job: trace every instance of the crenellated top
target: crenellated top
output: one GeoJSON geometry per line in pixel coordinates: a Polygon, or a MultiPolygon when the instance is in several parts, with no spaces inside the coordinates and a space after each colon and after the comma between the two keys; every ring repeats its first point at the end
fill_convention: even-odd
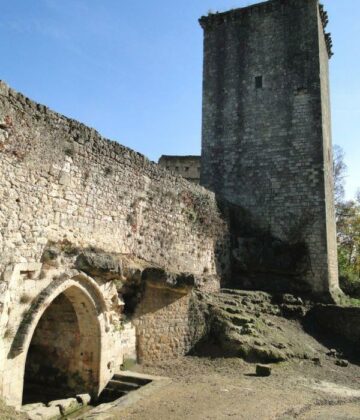
{"type": "MultiPolygon", "coordinates": [[[[225,23],[234,22],[240,22],[248,17],[256,14],[259,15],[264,15],[276,11],[283,11],[285,6],[290,6],[297,2],[298,4],[298,0],[273,0],[259,3],[245,7],[231,10],[224,12],[209,13],[207,16],[202,16],[199,20],[201,27],[205,30],[210,30],[225,23]]],[[[328,23],[328,13],[324,10],[324,6],[320,3],[319,7],[322,24],[329,58],[333,55],[331,34],[324,31],[328,23]]]]}
{"type": "Polygon", "coordinates": [[[329,21],[328,14],[325,10],[323,5],[319,3],[319,11],[324,33],[326,45],[329,57],[330,59],[334,54],[332,48],[333,44],[331,36],[331,34],[326,32],[325,29],[328,24],[329,21]]]}
{"type": "Polygon", "coordinates": [[[280,10],[280,8],[286,0],[281,0],[276,2],[270,1],[272,2],[267,1],[242,8],[232,9],[228,11],[224,12],[209,13],[207,16],[202,16],[199,20],[200,24],[203,29],[210,29],[221,24],[230,22],[239,21],[248,16],[250,16],[256,13],[267,13],[271,12],[275,10],[280,10]]]}

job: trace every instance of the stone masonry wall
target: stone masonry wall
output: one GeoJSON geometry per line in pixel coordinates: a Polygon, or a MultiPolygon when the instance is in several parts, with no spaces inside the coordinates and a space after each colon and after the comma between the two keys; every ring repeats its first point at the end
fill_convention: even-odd
{"type": "Polygon", "coordinates": [[[46,244],[50,241],[58,242],[64,239],[82,248],[92,246],[111,252],[134,255],[175,272],[185,271],[200,274],[204,272],[221,275],[226,271],[227,257],[227,228],[218,211],[214,195],[203,188],[189,183],[180,177],[173,176],[141,155],[116,143],[102,138],[96,131],[33,102],[0,83],[0,174],[1,178],[0,247],[0,273],[10,263],[38,261],[46,244]]]}
{"type": "Polygon", "coordinates": [[[229,239],[227,223],[221,215],[213,193],[180,177],[176,177],[136,152],[101,137],[96,131],[33,102],[0,81],[0,350],[0,395],[13,405],[19,406],[21,402],[27,351],[33,333],[42,313],[62,291],[70,299],[78,318],[81,335],[82,366],[86,366],[88,349],[94,349],[93,365],[97,381],[89,392],[93,394],[99,393],[125,358],[134,358],[135,332],[131,324],[126,324],[116,285],[124,280],[122,271],[102,273],[102,267],[87,275],[82,268],[76,269],[77,253],[87,249],[101,256],[107,253],[117,260],[125,259],[142,261],[144,266],[161,267],[172,273],[190,273],[198,278],[211,277],[216,290],[229,271],[229,239]]]}
{"type": "Polygon", "coordinates": [[[334,214],[332,201],[330,113],[328,83],[328,59],[331,52],[329,36],[325,36],[317,0],[274,0],[247,7],[204,17],[199,21],[204,29],[204,62],[201,184],[249,212],[255,225],[287,244],[304,243],[309,253],[309,266],[305,278],[312,291],[320,295],[338,291],[334,214]]]}
{"type": "Polygon", "coordinates": [[[187,354],[205,334],[205,322],[201,313],[196,310],[196,296],[193,291],[175,290],[168,288],[159,288],[152,284],[147,284],[143,299],[137,309],[133,321],[136,327],[137,333],[137,351],[140,362],[159,361],[179,357],[177,356],[187,354]]]}

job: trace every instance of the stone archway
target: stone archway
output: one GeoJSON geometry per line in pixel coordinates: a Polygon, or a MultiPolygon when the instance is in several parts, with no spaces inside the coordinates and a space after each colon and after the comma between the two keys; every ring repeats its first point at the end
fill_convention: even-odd
{"type": "Polygon", "coordinates": [[[97,394],[99,389],[100,369],[101,332],[96,309],[90,299],[79,287],[72,285],[56,296],[43,313],[35,328],[27,351],[25,367],[23,395],[23,404],[41,401],[46,402],[51,400],[69,397],[81,393],[97,394]]]}
{"type": "Polygon", "coordinates": [[[75,347],[74,353],[69,350],[67,357],[55,363],[55,372],[59,373],[58,378],[66,382],[71,378],[68,389],[76,391],[86,388],[86,392],[97,396],[105,386],[111,375],[111,369],[107,367],[113,356],[104,345],[109,340],[108,333],[109,329],[108,308],[102,290],[92,278],[83,273],[74,271],[72,278],[60,276],[56,279],[52,278],[51,281],[41,280],[44,286],[34,299],[28,304],[28,308],[20,318],[13,319],[11,324],[16,332],[4,352],[4,362],[0,376],[0,392],[7,403],[18,408],[22,405],[24,380],[34,375],[36,370],[44,373],[50,362],[55,360],[60,351],[53,342],[61,339],[66,330],[66,323],[56,321],[62,308],[72,322],[68,322],[67,333],[68,337],[65,341],[75,347]],[[47,359],[42,366],[31,355],[34,349],[33,345],[40,347],[45,354],[44,344],[48,345],[53,356],[47,359]],[[48,324],[50,323],[60,329],[58,336],[49,332],[48,324]],[[44,338],[44,334],[48,334],[48,343],[44,338]],[[26,365],[30,353],[30,364],[26,365]]]}

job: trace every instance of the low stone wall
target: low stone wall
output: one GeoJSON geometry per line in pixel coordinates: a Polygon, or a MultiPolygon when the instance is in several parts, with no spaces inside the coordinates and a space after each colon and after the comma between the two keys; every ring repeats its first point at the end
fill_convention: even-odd
{"type": "Polygon", "coordinates": [[[143,298],[136,311],[133,322],[136,328],[137,346],[138,358],[140,362],[147,362],[164,360],[178,357],[188,353],[204,335],[206,326],[201,313],[197,311],[197,297],[193,291],[179,290],[174,290],[166,287],[161,288],[156,285],[147,283],[143,298]]]}
{"type": "MultiPolygon", "coordinates": [[[[333,336],[341,337],[349,342],[354,343],[358,346],[360,346],[360,307],[345,307],[333,305],[320,305],[315,307],[310,311],[309,316],[310,317],[314,327],[318,330],[327,332],[333,336]]],[[[359,356],[360,358],[360,353],[358,348],[359,356]]]]}

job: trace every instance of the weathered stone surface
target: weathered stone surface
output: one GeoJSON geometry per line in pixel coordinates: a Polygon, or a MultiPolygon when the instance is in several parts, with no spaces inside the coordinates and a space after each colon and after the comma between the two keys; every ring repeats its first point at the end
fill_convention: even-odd
{"type": "Polygon", "coordinates": [[[31,420],[56,420],[60,418],[61,416],[60,408],[58,406],[44,407],[38,407],[31,411],[26,412],[31,420]]]}
{"type": "Polygon", "coordinates": [[[99,277],[105,280],[110,280],[122,278],[122,269],[121,262],[118,257],[108,253],[92,251],[85,251],[79,255],[76,260],[75,265],[77,268],[92,276],[99,277]]]}
{"type": "Polygon", "coordinates": [[[142,274],[142,280],[146,282],[146,281],[150,281],[155,284],[159,286],[164,286],[171,287],[179,289],[190,289],[199,286],[201,283],[200,279],[191,273],[170,273],[165,271],[164,269],[151,267],[144,270],[142,274]]]}

